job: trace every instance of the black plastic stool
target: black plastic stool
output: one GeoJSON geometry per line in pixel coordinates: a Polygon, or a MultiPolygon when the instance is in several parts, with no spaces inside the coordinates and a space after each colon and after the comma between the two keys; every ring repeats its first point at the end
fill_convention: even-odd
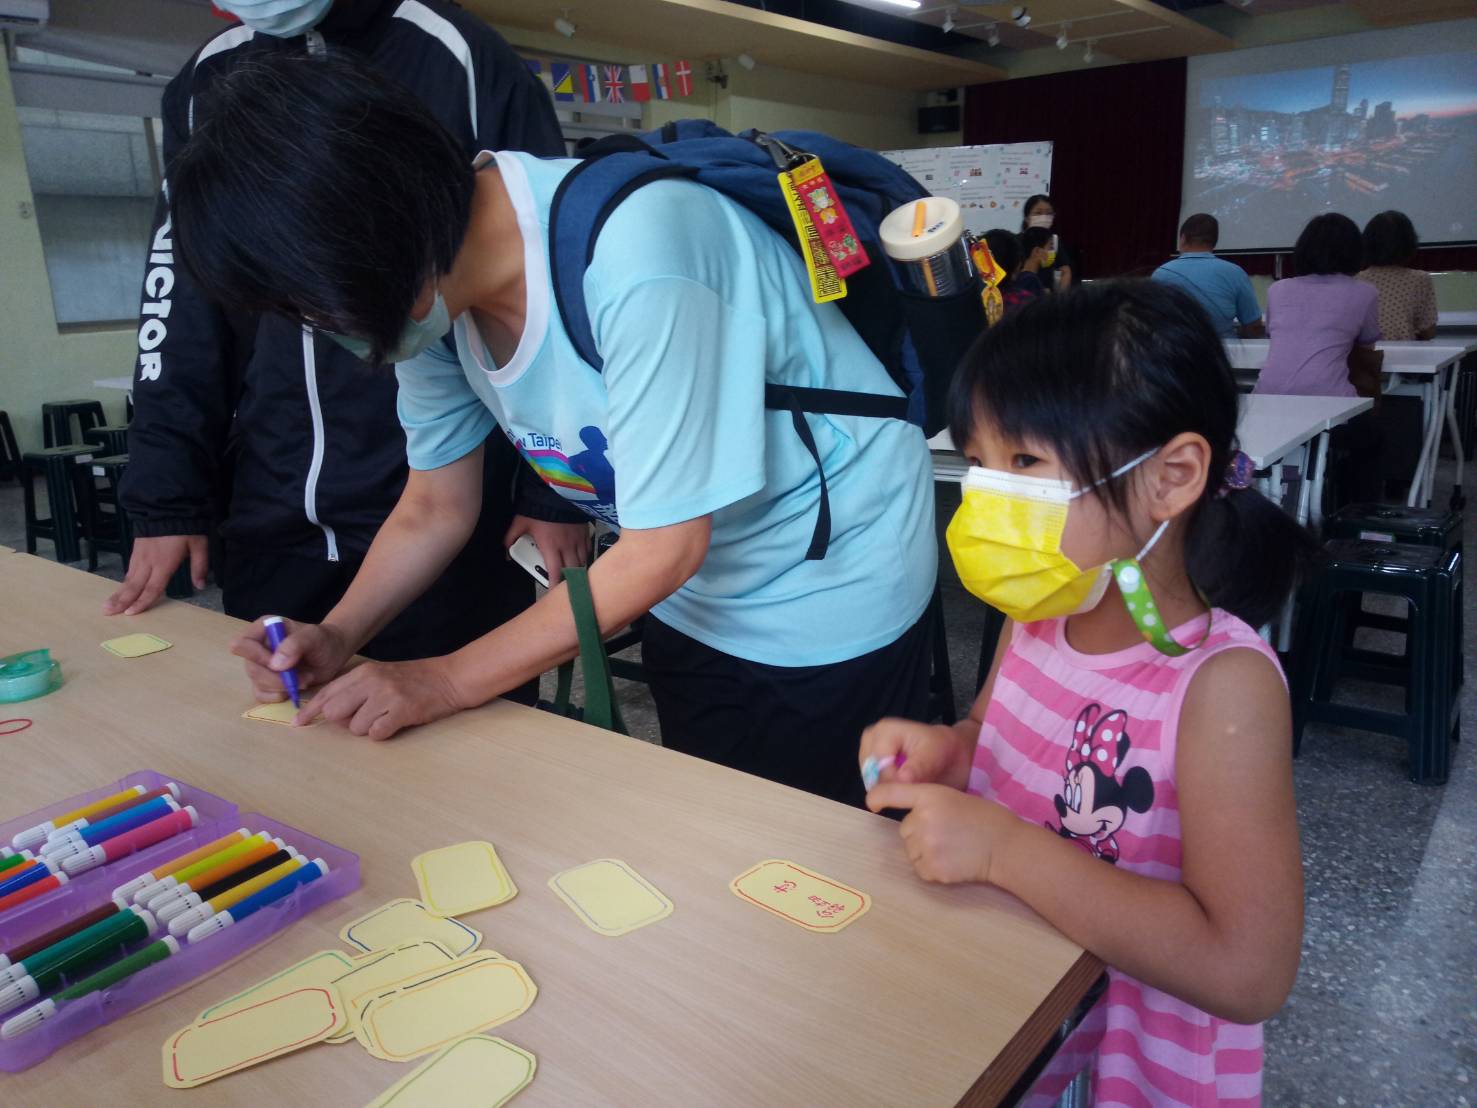
{"type": "Polygon", "coordinates": [[[1310,722],[1323,722],[1389,734],[1407,739],[1411,780],[1423,784],[1444,784],[1449,772],[1450,744],[1459,727],[1459,706],[1452,677],[1452,612],[1462,573],[1462,554],[1433,547],[1337,539],[1325,544],[1325,563],[1305,582],[1293,656],[1292,695],[1294,756],[1299,752],[1304,726],[1310,722]],[[1382,655],[1374,662],[1344,646],[1344,633],[1350,607],[1344,600],[1348,594],[1374,593],[1404,598],[1410,606],[1405,656],[1382,655]],[[1399,666],[1405,691],[1405,712],[1398,713],[1331,703],[1334,686],[1341,677],[1389,682],[1393,665],[1399,666]]]}
{"type": "Polygon", "coordinates": [[[13,478],[18,482],[23,482],[26,478],[26,471],[9,416],[7,412],[0,410],[0,480],[13,478]]]}
{"type": "Polygon", "coordinates": [[[90,479],[77,463],[93,454],[96,448],[84,446],[60,446],[26,453],[23,457],[26,470],[23,481],[27,553],[35,554],[38,537],[53,541],[56,558],[59,562],[73,562],[81,558],[79,521],[83,516],[88,499],[80,483],[90,479]],[[34,473],[45,477],[50,517],[44,519],[38,516],[33,477],[34,473]]]}
{"type": "Polygon", "coordinates": [[[80,485],[85,495],[84,532],[87,543],[89,570],[96,571],[99,551],[117,553],[126,571],[131,556],[132,535],[127,516],[118,501],[117,489],[128,463],[126,453],[94,458],[77,466],[86,475],[80,485]],[[97,488],[94,478],[104,477],[105,488],[97,488]]]}
{"type": "Polygon", "coordinates": [[[126,455],[128,451],[128,425],[99,425],[83,432],[83,441],[97,446],[102,453],[109,456],[126,455]]]}
{"type": "Polygon", "coordinates": [[[85,441],[86,434],[90,429],[105,425],[106,421],[101,402],[96,400],[70,400],[42,403],[42,415],[44,444],[47,448],[73,445],[74,441],[71,428],[71,421],[74,416],[78,424],[77,441],[85,441]]]}
{"type": "MultiPolygon", "coordinates": [[[[1436,547],[1444,551],[1463,554],[1463,518],[1460,512],[1418,508],[1389,504],[1355,504],[1342,510],[1325,521],[1325,537],[1436,547]]],[[[1362,627],[1407,634],[1406,617],[1385,615],[1364,611],[1360,599],[1355,597],[1350,605],[1344,643],[1346,650],[1353,650],[1354,635],[1362,627]]],[[[1464,685],[1464,591],[1459,580],[1455,598],[1452,630],[1454,643],[1453,678],[1457,690],[1464,685]]],[[[1355,651],[1365,663],[1375,666],[1392,664],[1389,655],[1366,656],[1377,652],[1355,651]]],[[[1395,683],[1403,683],[1404,664],[1388,669],[1395,683]]],[[[1395,656],[1402,663],[1407,662],[1406,655],[1395,656]]]]}

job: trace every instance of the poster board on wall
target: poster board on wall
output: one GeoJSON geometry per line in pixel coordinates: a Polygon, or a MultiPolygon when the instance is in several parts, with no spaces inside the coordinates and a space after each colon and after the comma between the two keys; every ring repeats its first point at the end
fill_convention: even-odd
{"type": "Polygon", "coordinates": [[[949,197],[960,204],[967,229],[976,235],[995,228],[1020,231],[1022,205],[1031,195],[1049,192],[1053,144],[1049,141],[884,151],[883,155],[914,177],[925,188],[936,195],[949,197]]]}

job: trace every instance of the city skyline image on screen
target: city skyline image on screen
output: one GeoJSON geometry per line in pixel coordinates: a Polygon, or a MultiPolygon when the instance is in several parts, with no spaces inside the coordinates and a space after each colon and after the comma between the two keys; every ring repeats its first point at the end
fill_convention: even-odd
{"type": "Polygon", "coordinates": [[[1187,109],[1183,212],[1210,211],[1220,220],[1222,249],[1289,248],[1308,219],[1325,211],[1341,211],[1361,224],[1376,212],[1393,208],[1409,213],[1425,243],[1477,241],[1477,49],[1462,45],[1465,38],[1477,46],[1477,21],[1470,20],[1191,59],[1187,109]]]}

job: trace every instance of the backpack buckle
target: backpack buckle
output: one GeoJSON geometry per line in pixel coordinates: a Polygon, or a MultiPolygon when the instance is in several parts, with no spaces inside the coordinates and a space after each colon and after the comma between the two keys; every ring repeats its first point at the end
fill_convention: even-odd
{"type": "Polygon", "coordinates": [[[789,171],[810,160],[813,156],[763,132],[756,132],[752,140],[768,152],[779,171],[789,171]]]}

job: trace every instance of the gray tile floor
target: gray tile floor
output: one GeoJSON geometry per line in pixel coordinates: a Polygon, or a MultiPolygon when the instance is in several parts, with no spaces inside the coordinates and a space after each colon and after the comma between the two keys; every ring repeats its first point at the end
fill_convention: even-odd
{"type": "MultiPolygon", "coordinates": [[[[1401,743],[1393,739],[1329,727],[1310,727],[1295,769],[1307,885],[1307,922],[1300,976],[1286,1008],[1267,1025],[1266,1102],[1271,1105],[1465,1106],[1477,1104],[1477,738],[1477,681],[1466,682],[1462,744],[1457,748],[1450,782],[1437,789],[1410,784],[1401,743]]],[[[963,709],[973,692],[982,622],[980,608],[945,567],[945,614],[957,701],[963,709]]],[[[657,740],[656,718],[644,686],[619,681],[623,713],[634,735],[657,740]]],[[[0,485],[0,543],[24,549],[20,489],[0,485]]],[[[1477,589],[1468,589],[1467,657],[1477,636],[1477,589]]],[[[940,492],[939,515],[941,529],[958,500],[951,489],[940,492]]],[[[1444,504],[1453,474],[1447,460],[1438,479],[1437,502],[1444,504]]],[[[117,558],[105,555],[98,572],[115,580],[123,574],[117,558]]],[[[1477,550],[1476,509],[1466,523],[1467,550],[1477,550]]],[[[219,591],[212,586],[195,601],[219,610],[219,591]]],[[[1355,688],[1355,695],[1374,702],[1389,690],[1355,688]]]]}

